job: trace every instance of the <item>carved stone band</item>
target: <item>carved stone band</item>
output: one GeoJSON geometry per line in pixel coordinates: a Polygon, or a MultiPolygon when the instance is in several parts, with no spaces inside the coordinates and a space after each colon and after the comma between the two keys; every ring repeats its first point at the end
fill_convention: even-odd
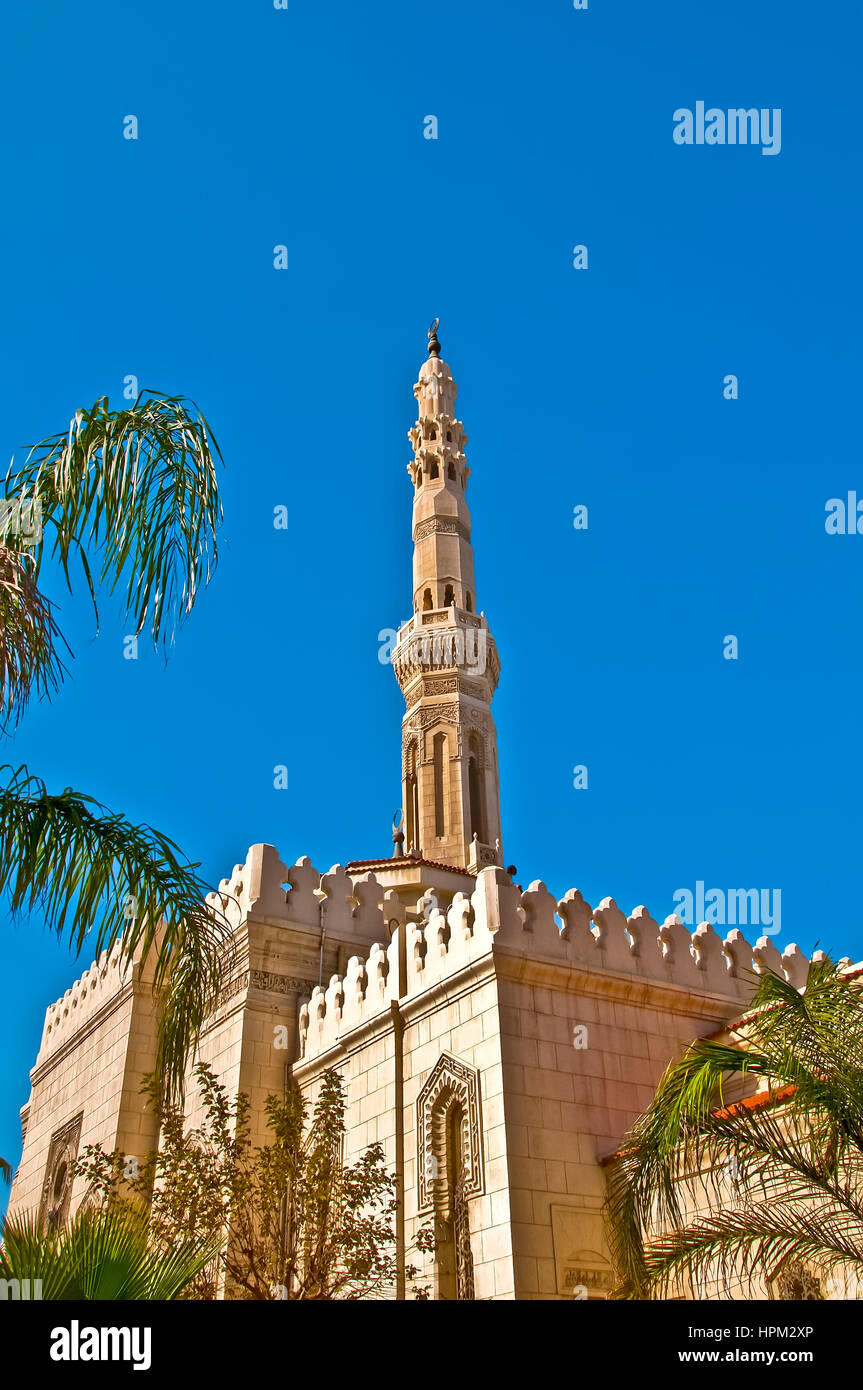
{"type": "Polygon", "coordinates": [[[456,518],[432,516],[416,524],[413,534],[414,543],[417,543],[436,533],[457,535],[466,541],[470,542],[470,529],[456,518]]]}

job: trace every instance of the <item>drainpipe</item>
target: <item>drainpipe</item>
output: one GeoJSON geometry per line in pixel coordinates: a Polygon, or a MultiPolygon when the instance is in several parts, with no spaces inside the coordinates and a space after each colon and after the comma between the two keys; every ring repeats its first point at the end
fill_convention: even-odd
{"type": "Polygon", "coordinates": [[[398,917],[389,921],[390,937],[397,936],[398,945],[397,958],[397,998],[390,1001],[394,1043],[394,1105],[396,1118],[395,1139],[396,1225],[396,1300],[406,1300],[406,1268],[404,1122],[404,1043],[405,1021],[400,1009],[400,1001],[407,995],[407,969],[406,914],[400,904],[398,917]]]}
{"type": "Polygon", "coordinates": [[[395,1050],[394,1069],[395,1110],[396,1118],[395,1143],[396,1223],[396,1300],[406,1301],[406,1247],[404,1203],[405,1199],[404,1178],[404,1063],[403,1050],[404,1022],[397,1000],[392,1000],[391,1007],[395,1050]]]}
{"type": "Polygon", "coordinates": [[[319,959],[319,976],[318,985],[322,987],[323,950],[324,952],[325,927],[322,921],[321,930],[320,952],[319,959]]]}

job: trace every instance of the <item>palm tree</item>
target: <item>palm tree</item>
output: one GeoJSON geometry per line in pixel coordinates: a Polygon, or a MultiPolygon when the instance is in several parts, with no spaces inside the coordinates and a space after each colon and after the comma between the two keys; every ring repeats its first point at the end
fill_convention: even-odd
{"type": "MultiPolygon", "coordinates": [[[[30,448],[23,463],[9,468],[0,510],[0,733],[12,733],[32,696],[49,699],[67,674],[60,652],[66,650],[52,604],[40,588],[43,560],[51,554],[70,592],[77,559],[98,620],[96,586],[122,591],[124,608],[139,635],[148,629],[155,648],[168,652],[177,624],[187,616],[216,562],[216,532],[222,517],[216,478],[217,445],[204,418],[191,416],[183,399],[143,392],[129,408],[110,412],[107,397],[75,415],[67,430],[30,448]]],[[[216,994],[227,941],[225,923],[203,904],[207,887],[171,840],[148,825],[136,825],[70,786],[53,792],[25,766],[0,766],[0,886],[13,912],[39,910],[52,930],[80,951],[92,943],[96,955],[120,942],[125,958],[154,952],[154,980],[162,1002],[158,1068],[169,1096],[181,1090],[186,1055],[216,994]]]]}
{"type": "Polygon", "coordinates": [[[34,1217],[6,1219],[0,1251],[0,1279],[30,1281],[29,1292],[33,1297],[33,1282],[38,1281],[38,1296],[43,1300],[94,1301],[177,1300],[216,1253],[209,1243],[193,1236],[176,1242],[166,1249],[153,1246],[146,1213],[125,1206],[80,1210],[65,1228],[44,1231],[34,1217]]]}
{"type": "Polygon", "coordinates": [[[652,1298],[715,1278],[726,1292],[732,1282],[751,1292],[792,1271],[804,1272],[815,1281],[863,1277],[863,1002],[855,975],[819,953],[812,965],[804,994],[774,974],[763,974],[753,996],[753,1011],[735,1026],[741,1046],[699,1039],[665,1074],[650,1109],[635,1126],[611,1169],[606,1213],[610,1243],[621,1281],[615,1297],[652,1298]],[[722,1093],[731,1079],[763,1078],[769,1090],[730,1103],[722,1093]]]}
{"type": "Polygon", "coordinates": [[[11,1182],[12,1176],[12,1169],[10,1164],[0,1156],[0,1179],[8,1184],[11,1182]]]}

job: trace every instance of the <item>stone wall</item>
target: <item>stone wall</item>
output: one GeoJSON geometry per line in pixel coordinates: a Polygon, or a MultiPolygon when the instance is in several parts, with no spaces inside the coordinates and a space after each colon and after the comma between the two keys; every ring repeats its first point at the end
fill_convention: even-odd
{"type": "Polygon", "coordinates": [[[351,1155],[380,1136],[394,1162],[393,1108],[403,1129],[406,1238],[435,1211],[434,1128],[423,1124],[423,1098],[443,1067],[442,1085],[473,1087],[478,1099],[478,1123],[463,1168],[475,1183],[468,1200],[476,1298],[571,1298],[576,1288],[601,1297],[611,1284],[600,1214],[604,1193],[601,1159],[616,1148],[639,1113],[648,1106],[665,1067],[696,1036],[712,1031],[738,1014],[758,971],[775,968],[800,987],[809,964],[794,945],[781,957],[767,937],[751,947],[737,929],[722,940],[707,923],[691,934],[675,915],[658,925],[641,906],[628,919],[608,897],[594,910],[575,889],[557,903],[539,881],[522,893],[500,868],[481,872],[471,898],[457,892],[447,911],[434,907],[425,920],[391,921],[392,939],[350,959],[343,977],[335,974],[300,1011],[301,1057],[294,1076],[313,1095],[323,1069],[336,1066],[347,1080],[351,1155]],[[403,1085],[399,1103],[395,1066],[401,1048],[403,1085]]]}
{"type": "Polygon", "coordinates": [[[10,1214],[73,1212],[85,1194],[86,1182],[72,1178],[67,1166],[89,1144],[101,1144],[104,1150],[139,1155],[155,1147],[156,1129],[151,1117],[144,1111],[140,1093],[144,1076],[155,1067],[156,1019],[149,979],[137,962],[123,967],[117,952],[103,955],[47,1012],[39,1054],[31,1076],[31,1097],[21,1114],[24,1136],[22,1159],[14,1181],[9,1206],[10,1214]]]}
{"type": "MultiPolygon", "coordinates": [[[[324,1070],[336,1066],[346,1079],[348,1104],[347,1161],[378,1141],[403,1184],[405,1238],[409,1250],[419,1228],[433,1222],[442,1233],[470,1227],[470,1261],[455,1238],[425,1270],[439,1298],[455,1297],[455,1288],[481,1299],[564,1298],[582,1285],[594,1297],[607,1291],[609,1270],[599,1214],[603,1196],[602,1158],[618,1147],[635,1117],[648,1106],[664,1068],[694,1036],[713,1031],[739,1014],[758,970],[778,969],[797,987],[804,985],[809,961],[792,945],[781,957],[767,937],[750,946],[736,929],[723,940],[705,923],[692,934],[673,915],[659,925],[642,906],[627,918],[609,897],[593,909],[574,888],[557,903],[539,881],[522,892],[499,867],[482,870],[471,893],[426,894],[413,912],[369,872],[353,877],[339,865],[322,875],[304,858],[287,867],[272,846],[256,845],[208,900],[230,923],[235,947],[218,1006],[203,1031],[198,1052],[232,1094],[249,1093],[254,1143],[266,1142],[264,1100],[284,1087],[289,1064],[312,1105],[324,1070]]],[[[116,954],[99,960],[48,1012],[32,1082],[22,1163],[13,1188],[11,1210],[77,1207],[84,1184],[62,1184],[63,1166],[89,1142],[143,1157],[157,1140],[139,1088],[155,1059],[156,1022],[150,985],[139,964],[122,967],[116,954]]],[[[187,1120],[196,1125],[202,1118],[195,1088],[187,1089],[187,1120]]]]}

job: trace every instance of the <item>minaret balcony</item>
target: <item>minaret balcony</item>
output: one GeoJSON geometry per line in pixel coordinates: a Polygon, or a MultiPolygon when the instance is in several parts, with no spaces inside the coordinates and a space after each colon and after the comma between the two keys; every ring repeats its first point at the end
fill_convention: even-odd
{"type": "Polygon", "coordinates": [[[442,624],[453,623],[466,627],[477,628],[487,627],[487,622],[483,616],[458,607],[454,604],[442,609],[429,609],[420,611],[399,630],[400,632],[413,630],[419,626],[433,626],[442,624]]]}
{"type": "Polygon", "coordinates": [[[403,690],[422,674],[437,671],[455,671],[471,677],[487,676],[491,691],[496,687],[500,666],[497,651],[484,616],[453,606],[442,609],[420,611],[401,626],[392,653],[392,663],[398,680],[403,690]]]}

